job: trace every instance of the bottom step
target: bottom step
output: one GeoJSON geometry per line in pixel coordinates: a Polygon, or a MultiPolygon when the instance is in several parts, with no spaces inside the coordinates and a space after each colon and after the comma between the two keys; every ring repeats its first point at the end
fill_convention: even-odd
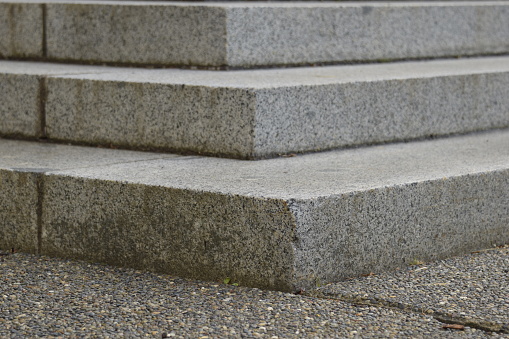
{"type": "Polygon", "coordinates": [[[344,150],[257,161],[245,161],[194,156],[182,156],[0,140],[0,247],[70,258],[82,259],[163,272],[186,277],[217,281],[228,277],[242,285],[291,291],[362,274],[400,267],[414,260],[432,260],[509,242],[509,130],[436,140],[344,150]]]}

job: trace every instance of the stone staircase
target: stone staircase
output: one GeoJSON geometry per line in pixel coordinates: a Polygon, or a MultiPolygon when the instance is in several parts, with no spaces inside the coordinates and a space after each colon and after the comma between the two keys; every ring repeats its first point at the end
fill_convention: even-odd
{"type": "Polygon", "coordinates": [[[358,275],[402,267],[415,260],[432,260],[509,242],[509,1],[423,2],[179,2],[0,0],[0,153],[0,248],[94,261],[217,281],[228,277],[241,285],[293,291],[358,275]]]}

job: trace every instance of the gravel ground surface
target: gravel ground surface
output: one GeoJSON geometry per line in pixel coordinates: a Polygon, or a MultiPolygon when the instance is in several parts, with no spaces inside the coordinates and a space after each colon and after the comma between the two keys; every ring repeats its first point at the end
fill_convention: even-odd
{"type": "MultiPolygon", "coordinates": [[[[0,338],[60,337],[64,338],[83,337],[189,337],[193,338],[254,337],[276,338],[309,337],[327,338],[342,337],[398,337],[402,338],[439,337],[468,337],[475,338],[506,335],[467,327],[462,331],[443,328],[443,324],[429,315],[392,308],[355,304],[334,299],[327,299],[240,287],[222,284],[185,280],[172,277],[101,265],[61,260],[18,253],[0,256],[0,338]]],[[[371,291],[371,279],[361,279],[358,285],[359,291],[371,291]]],[[[349,289],[352,294],[355,282],[350,282],[349,289]]]]}
{"type": "Polygon", "coordinates": [[[404,270],[332,284],[320,288],[313,294],[345,300],[364,300],[374,304],[378,302],[383,302],[387,305],[410,308],[416,310],[432,310],[436,313],[443,314],[452,318],[488,324],[493,323],[498,325],[504,331],[509,333],[509,246],[502,246],[498,248],[476,252],[466,256],[453,258],[437,262],[415,265],[404,270]]]}

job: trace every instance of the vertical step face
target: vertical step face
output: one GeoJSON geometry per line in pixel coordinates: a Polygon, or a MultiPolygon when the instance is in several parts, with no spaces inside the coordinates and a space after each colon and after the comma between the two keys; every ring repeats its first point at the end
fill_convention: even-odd
{"type": "MultiPolygon", "coordinates": [[[[198,153],[241,158],[251,158],[253,151],[254,125],[256,101],[255,93],[242,88],[229,88],[205,85],[197,86],[171,82],[172,76],[161,76],[156,72],[152,72],[158,80],[154,83],[149,82],[141,83],[136,82],[137,75],[109,74],[102,76],[66,77],[48,80],[48,97],[46,109],[47,137],[58,141],[73,140],[88,144],[111,144],[131,148],[143,148],[198,153]]],[[[207,78],[213,82],[214,74],[208,74],[207,78]]]]}
{"type": "Polygon", "coordinates": [[[169,6],[162,4],[103,3],[80,5],[80,3],[62,4],[47,4],[47,58],[51,60],[87,61],[95,63],[108,62],[126,64],[188,65],[215,66],[226,65],[226,28],[224,24],[226,17],[224,9],[215,7],[185,6],[169,6]]]}
{"type": "Polygon", "coordinates": [[[282,5],[276,9],[262,6],[251,8],[232,8],[230,12],[229,33],[229,64],[238,67],[245,66],[343,62],[348,61],[386,60],[416,58],[502,53],[509,47],[507,39],[509,32],[509,25],[506,19],[509,14],[507,3],[476,3],[476,5],[465,3],[450,6],[446,3],[421,2],[397,3],[358,3],[310,6],[305,4],[295,7],[282,5]]]}
{"type": "Polygon", "coordinates": [[[0,62],[0,95],[4,104],[1,108],[0,133],[6,136],[19,135],[33,138],[43,135],[51,140],[96,145],[113,145],[131,148],[200,153],[237,158],[253,159],[270,157],[284,153],[314,151],[356,145],[379,143],[469,132],[509,126],[509,57],[492,57],[453,60],[367,65],[218,72],[190,70],[148,70],[9,62],[0,62]]]}
{"type": "Polygon", "coordinates": [[[0,55],[4,58],[32,58],[88,63],[100,63],[143,65],[247,68],[281,65],[307,65],[317,63],[335,63],[351,61],[383,60],[505,53],[509,52],[509,22],[509,4],[504,1],[444,2],[329,2],[325,3],[289,2],[240,2],[236,3],[200,2],[44,1],[23,2],[4,0],[0,2],[0,55]]]}
{"type": "Polygon", "coordinates": [[[287,291],[405,265],[413,260],[433,260],[509,241],[509,130],[431,141],[379,146],[252,162],[217,158],[172,156],[0,140],[0,183],[24,189],[0,190],[0,201],[10,207],[1,210],[2,247],[10,248],[17,241],[28,242],[31,234],[37,229],[37,250],[44,254],[97,261],[216,281],[228,276],[243,285],[279,289],[287,291]],[[9,217],[17,209],[36,210],[36,226],[33,216],[19,219],[9,217]],[[38,190],[32,185],[18,185],[27,175],[38,176],[38,190]],[[17,238],[17,234],[25,234],[24,239],[17,238]]]}
{"type": "Polygon", "coordinates": [[[47,95],[47,89],[46,80],[48,76],[71,74],[102,73],[104,69],[97,67],[93,68],[81,66],[53,65],[49,65],[34,63],[7,63],[0,64],[0,135],[14,137],[30,138],[29,139],[44,137],[46,134],[45,130],[46,120],[45,108],[47,95]]]}
{"type": "MultiPolygon", "coordinates": [[[[9,171],[2,170],[0,174],[0,204],[2,207],[0,210],[0,248],[5,249],[17,249],[25,252],[36,253],[39,247],[38,238],[38,226],[40,223],[38,196],[40,181],[40,176],[36,173],[31,172],[9,171]]],[[[2,165],[4,165],[5,150],[2,155],[2,165]]]]}
{"type": "Polygon", "coordinates": [[[31,143],[0,140],[1,155],[0,186],[0,240],[0,248],[9,249],[14,248],[21,251],[34,253],[39,252],[43,212],[42,208],[44,196],[44,173],[54,171],[55,169],[84,168],[91,166],[98,167],[118,162],[127,163],[145,160],[176,157],[175,155],[153,154],[127,151],[119,153],[111,158],[111,151],[94,148],[66,148],[64,153],[61,146],[43,143],[31,143]]]}
{"type": "Polygon", "coordinates": [[[28,3],[0,2],[0,57],[7,58],[40,58],[44,56],[43,44],[44,36],[43,19],[43,6],[40,4],[28,3]]]}

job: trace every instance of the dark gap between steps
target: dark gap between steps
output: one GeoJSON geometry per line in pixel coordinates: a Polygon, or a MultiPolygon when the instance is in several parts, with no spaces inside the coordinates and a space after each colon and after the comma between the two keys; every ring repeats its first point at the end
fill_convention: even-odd
{"type": "Polygon", "coordinates": [[[134,68],[149,69],[171,69],[200,70],[220,72],[228,71],[259,70],[281,69],[338,66],[355,66],[375,64],[385,64],[405,62],[422,62],[438,60],[446,60],[467,59],[489,57],[500,57],[509,56],[509,52],[480,53],[457,55],[451,55],[451,54],[436,56],[408,57],[385,59],[370,59],[315,62],[304,62],[280,64],[234,66],[224,65],[190,65],[178,63],[153,63],[112,61],[83,59],[49,58],[47,55],[47,46],[45,24],[44,18],[43,40],[43,56],[37,57],[1,56],[0,60],[11,61],[17,61],[40,62],[64,64],[77,65],[84,65],[110,67],[134,68]]]}
{"type": "Polygon", "coordinates": [[[45,3],[41,4],[42,16],[42,54],[44,59],[48,58],[47,57],[47,32],[46,34],[47,28],[47,24],[46,26],[47,20],[47,8],[45,3]]]}

